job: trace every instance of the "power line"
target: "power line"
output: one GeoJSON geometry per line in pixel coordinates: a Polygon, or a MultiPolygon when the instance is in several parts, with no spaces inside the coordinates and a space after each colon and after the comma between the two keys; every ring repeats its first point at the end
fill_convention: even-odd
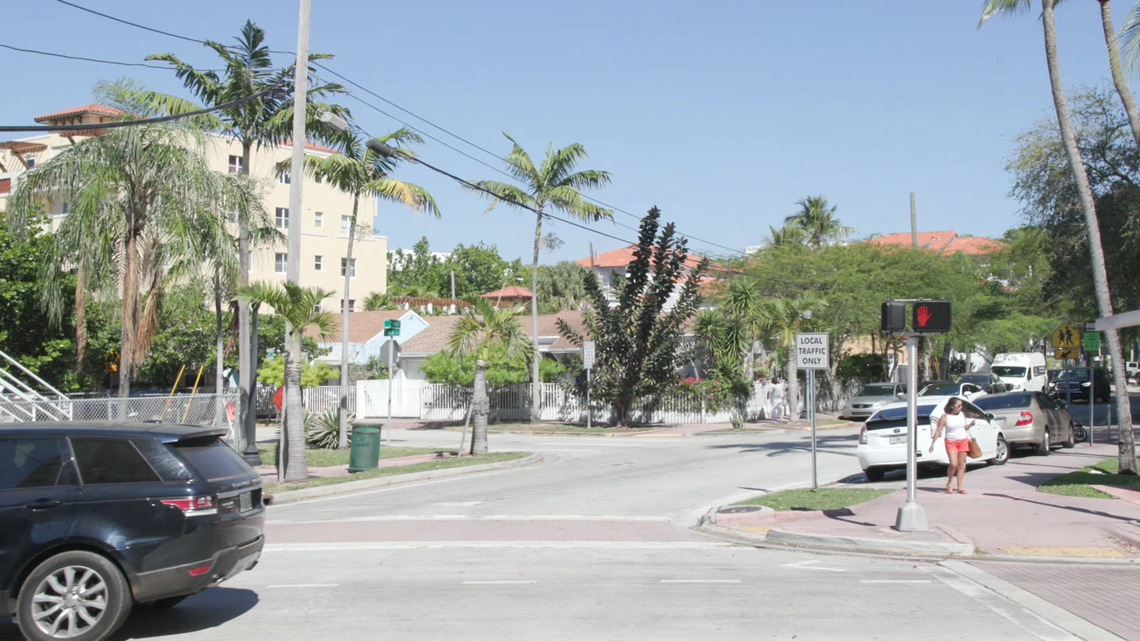
{"type": "Polygon", "coordinates": [[[277,90],[286,83],[281,82],[249,96],[216,106],[179,114],[136,120],[129,120],[95,124],[18,126],[0,126],[0,132],[60,132],[98,130],[140,126],[172,121],[226,109],[254,100],[277,90]]]}
{"type": "MultiPolygon", "coordinates": [[[[400,110],[474,148],[505,162],[504,158],[485,148],[464,138],[405,108],[315,61],[310,61],[311,64],[332,74],[374,97],[400,110]]],[[[87,8],[67,0],[56,0],[61,3],[104,18],[151,32],[201,44],[207,44],[204,40],[193,38],[146,26],[87,8]]],[[[432,140],[462,155],[506,176],[511,177],[509,173],[472,156],[377,107],[350,93],[348,95],[388,117],[418,132],[432,140]]],[[[746,252],[688,234],[683,234],[688,238],[711,247],[715,247],[740,255],[747,255],[746,252]]],[[[640,216],[604,202],[586,194],[581,194],[583,198],[611,210],[639,220],[640,216]]],[[[619,223],[615,219],[614,224],[634,231],[632,227],[619,223]]],[[[293,52],[271,51],[271,53],[291,53],[293,52]]]]}
{"type": "MultiPolygon", "coordinates": [[[[121,66],[141,67],[154,69],[169,70],[168,66],[134,62],[127,62],[101,59],[57,53],[17,47],[10,45],[0,43],[0,48],[3,48],[19,52],[59,58],[105,64],[121,66]]],[[[205,71],[221,71],[207,69],[205,71]]]]}

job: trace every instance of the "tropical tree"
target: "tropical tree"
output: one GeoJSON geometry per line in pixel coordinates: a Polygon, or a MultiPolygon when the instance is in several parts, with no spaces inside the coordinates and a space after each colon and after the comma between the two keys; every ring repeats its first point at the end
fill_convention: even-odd
{"type": "MultiPolygon", "coordinates": [[[[306,173],[352,196],[353,202],[344,267],[344,283],[341,328],[340,398],[338,447],[343,450],[348,444],[347,422],[349,385],[349,339],[351,280],[354,275],[353,244],[358,231],[358,211],[360,199],[363,195],[370,195],[381,200],[403,204],[418,212],[427,212],[439,217],[439,211],[434,198],[423,187],[390,177],[400,160],[414,158],[413,153],[401,146],[410,142],[421,143],[422,138],[405,127],[375,139],[384,144],[391,144],[394,155],[381,155],[369,148],[363,140],[350,133],[343,141],[340,152],[326,157],[308,156],[304,159],[306,173]]],[[[288,171],[288,161],[278,165],[278,173],[288,171]]]]}
{"type": "Polygon", "coordinates": [[[773,297],[762,299],[754,311],[766,328],[775,349],[784,351],[786,355],[786,373],[788,388],[788,400],[792,418],[798,418],[800,412],[798,370],[795,360],[795,334],[809,329],[814,314],[827,306],[827,301],[814,292],[805,292],[793,297],[773,297]]]}
{"type": "Polygon", "coordinates": [[[517,355],[529,356],[534,347],[532,342],[523,330],[518,318],[524,311],[521,307],[511,308],[496,308],[485,298],[473,296],[466,300],[471,306],[456,325],[449,339],[449,348],[458,357],[475,355],[475,375],[473,381],[472,415],[473,427],[471,454],[476,456],[488,454],[487,429],[489,410],[486,372],[488,363],[494,354],[496,347],[505,348],[505,356],[508,360],[517,355]]]}
{"type": "MultiPolygon", "coordinates": [[[[203,255],[210,255],[226,235],[223,211],[250,212],[261,205],[247,180],[212,171],[205,160],[203,135],[184,122],[114,128],[80,142],[27,173],[11,199],[9,223],[15,232],[24,233],[46,196],[70,204],[70,213],[63,219],[43,260],[44,281],[51,283],[61,272],[61,265],[77,265],[76,293],[77,317],[84,315],[85,287],[95,286],[120,300],[119,395],[128,397],[133,370],[143,361],[156,329],[166,284],[201,272],[203,255]]],[[[147,106],[133,101],[141,90],[137,83],[127,81],[97,86],[97,96],[104,102],[123,110],[125,120],[150,115],[147,106]]],[[[45,302],[50,309],[60,310],[60,302],[50,295],[60,289],[50,285],[45,302]]]]}
{"type": "Polygon", "coordinates": [[[304,288],[287,281],[278,286],[261,280],[237,290],[239,298],[246,302],[266,303],[287,322],[288,328],[285,368],[286,405],[284,418],[283,443],[284,454],[278,457],[280,469],[279,476],[284,482],[304,480],[309,478],[305,455],[305,439],[303,409],[301,399],[301,380],[303,363],[300,359],[301,337],[308,326],[316,326],[321,338],[328,338],[336,328],[334,317],[330,312],[318,311],[321,302],[334,293],[314,287],[304,288]]]}
{"type": "MultiPolygon", "coordinates": [[[[263,29],[247,20],[234,46],[208,40],[204,44],[220,58],[222,73],[209,69],[198,69],[170,53],[149,55],[146,59],[167,62],[187,89],[206,106],[213,107],[231,102],[274,88],[280,88],[256,99],[216,112],[212,120],[213,128],[241,144],[242,162],[238,174],[249,176],[252,150],[261,146],[281,144],[290,139],[293,114],[293,101],[290,91],[296,65],[279,68],[274,67],[263,29]]],[[[247,433],[252,435],[255,414],[252,410],[256,396],[256,311],[241,305],[238,310],[239,370],[242,374],[241,424],[246,429],[238,431],[243,441],[247,433]]],[[[332,112],[344,116],[348,113],[344,107],[320,102],[321,97],[343,92],[343,88],[338,84],[309,82],[306,102],[307,120],[306,130],[312,138],[331,142],[338,134],[319,118],[323,113],[332,112]]],[[[238,215],[238,288],[248,283],[251,264],[251,230],[256,226],[247,217],[238,215]]],[[[153,108],[173,114],[199,109],[197,104],[166,94],[152,92],[146,97],[153,108]]],[[[311,53],[309,61],[332,58],[329,54],[311,53]]]]}
{"type": "Polygon", "coordinates": [[[391,301],[392,295],[389,293],[374,291],[368,294],[364,299],[362,305],[364,311],[375,311],[396,309],[396,305],[391,301]]]}
{"type": "Polygon", "coordinates": [[[644,398],[652,403],[666,390],[677,383],[684,326],[696,313],[702,299],[698,288],[709,261],[703,258],[691,272],[686,265],[689,258],[686,239],[677,237],[672,222],[660,228],[660,210],[653,207],[641,221],[638,246],[624,276],[614,275],[611,286],[617,293],[616,305],[611,303],[596,274],[588,273],[585,284],[592,310],[583,317],[583,332],[558,319],[559,333],[573,344],[580,346],[588,337],[596,343],[596,360],[592,372],[591,389],[595,398],[611,406],[618,427],[628,427],[631,423],[635,403],[644,398]]]}
{"type": "MultiPolygon", "coordinates": [[[[1054,7],[1056,0],[1041,0],[1043,30],[1046,58],[1053,100],[1065,153],[1076,184],[1079,205],[1084,218],[1093,270],[1096,297],[1100,316],[1109,316],[1114,313],[1110,293],[1094,198],[1086,169],[1077,145],[1072,120],[1061,79],[1057,49],[1054,7]]],[[[1131,410],[1127,393],[1117,393],[1119,447],[1119,469],[1122,474],[1137,474],[1136,456],[1131,421],[1131,410]]],[[[1115,328],[1106,332],[1116,390],[1127,390],[1127,382],[1119,333],[1115,328]]],[[[979,25],[995,15],[1013,13],[1023,10],[1030,5],[1030,0],[986,0],[979,25]]]]}
{"type": "Polygon", "coordinates": [[[562,261],[552,265],[539,266],[536,295],[539,301],[539,312],[550,315],[564,310],[581,309],[587,302],[585,280],[589,272],[588,268],[571,261],[562,261]]]}
{"type": "Polygon", "coordinates": [[[531,421],[536,422],[539,417],[540,374],[539,369],[541,356],[538,345],[538,268],[540,249],[543,243],[542,226],[546,209],[559,211],[583,221],[596,221],[612,218],[612,212],[585,200],[580,190],[586,188],[598,188],[610,183],[610,172],[595,170],[575,171],[577,163],[587,156],[585,148],[577,142],[557,150],[551,144],[541,165],[536,167],[529,154],[509,135],[504,134],[514,147],[505,159],[507,170],[522,186],[493,181],[478,181],[474,183],[480,195],[494,198],[486,210],[490,211],[500,201],[536,212],[536,220],[531,271],[531,309],[533,341],[531,421]]]}
{"type": "Polygon", "coordinates": [[[765,244],[771,247],[781,246],[799,243],[803,243],[805,234],[801,228],[785,224],[784,226],[778,229],[769,226],[770,233],[769,237],[765,240],[765,244]]]}
{"type": "MultiPolygon", "coordinates": [[[[809,246],[817,249],[830,241],[841,240],[849,236],[854,232],[853,228],[842,225],[835,216],[837,206],[830,206],[825,196],[820,195],[804,198],[796,203],[799,208],[797,212],[785,218],[785,229],[791,228],[799,230],[809,246]]],[[[784,237],[780,242],[791,239],[784,237]]],[[[774,240],[777,232],[773,230],[774,240]]]]}

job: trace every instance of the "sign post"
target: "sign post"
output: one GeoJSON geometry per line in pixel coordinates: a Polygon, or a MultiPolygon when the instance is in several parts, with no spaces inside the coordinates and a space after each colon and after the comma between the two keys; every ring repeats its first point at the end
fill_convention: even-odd
{"type": "MultiPolygon", "coordinates": [[[[796,333],[795,338],[795,360],[797,369],[805,369],[807,373],[807,390],[806,397],[808,412],[811,428],[811,451],[812,485],[813,492],[818,489],[817,462],[817,437],[816,433],[817,425],[815,408],[816,402],[815,375],[816,370],[828,368],[829,358],[829,335],[825,333],[796,333]]],[[[797,399],[791,399],[794,408],[797,399]]]]}
{"type": "MultiPolygon", "coordinates": [[[[1051,342],[1055,350],[1055,357],[1064,360],[1065,376],[1066,380],[1071,380],[1068,373],[1070,361],[1078,358],[1082,340],[1081,332],[1070,323],[1064,323],[1051,334],[1051,342]]],[[[1072,403],[1070,386],[1066,385],[1067,396],[1066,401],[1068,408],[1072,403]]],[[[1092,427],[1090,422],[1090,439],[1092,432],[1092,427]]],[[[1090,409],[1092,404],[1090,396],[1090,409]]]]}
{"type": "Polygon", "coordinates": [[[380,347],[380,354],[383,361],[386,355],[388,370],[388,381],[387,418],[386,429],[388,442],[390,443],[392,426],[392,402],[393,386],[395,382],[394,375],[394,363],[401,350],[395,338],[400,333],[400,322],[396,320],[384,320],[385,327],[384,335],[391,337],[380,347]]]}
{"type": "Polygon", "coordinates": [[[587,430],[592,427],[591,385],[591,371],[596,358],[596,345],[594,341],[584,341],[582,345],[581,352],[583,366],[586,371],[586,416],[587,430]]]}
{"type": "MultiPolygon", "coordinates": [[[[1087,331],[1082,334],[1082,350],[1088,353],[1089,375],[1090,379],[1089,396],[1089,412],[1090,416],[1089,439],[1090,446],[1094,444],[1095,410],[1095,399],[1096,399],[1094,370],[1095,366],[1093,355],[1100,352],[1100,333],[1095,331],[1087,331]]],[[[1093,323],[1086,323],[1086,330],[1090,324],[1096,325],[1093,323]]],[[[1106,408],[1110,415],[1111,413],[1111,408],[1106,408]]],[[[1110,425],[1112,421],[1106,421],[1106,425],[1110,425]]]]}

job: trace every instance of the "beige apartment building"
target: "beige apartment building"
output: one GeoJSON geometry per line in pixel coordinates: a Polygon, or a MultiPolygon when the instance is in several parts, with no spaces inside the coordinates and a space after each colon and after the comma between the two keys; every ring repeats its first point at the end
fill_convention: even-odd
{"type": "MultiPolygon", "coordinates": [[[[372,233],[378,203],[372,196],[362,196],[358,210],[358,232],[354,245],[352,266],[345,262],[353,196],[307,177],[303,194],[304,211],[289,211],[290,176],[276,176],[277,163],[291,159],[291,147],[281,145],[255,148],[251,155],[250,175],[262,188],[264,206],[270,220],[282,234],[280,241],[273,246],[253,249],[250,279],[281,283],[285,280],[288,261],[286,235],[290,225],[301,224],[301,284],[337,292],[322,303],[325,311],[341,311],[345,270],[352,272],[350,311],[356,311],[369,293],[386,291],[387,237],[372,233]]],[[[91,124],[93,129],[80,132],[48,133],[0,142],[0,211],[4,210],[23,173],[46,161],[89,136],[99,134],[94,126],[114,119],[121,114],[117,109],[103,105],[89,104],[36,117],[35,122],[48,125],[91,124]]],[[[217,171],[236,172],[241,170],[241,145],[236,141],[212,134],[207,144],[206,152],[209,165],[217,171]]],[[[53,230],[68,213],[69,203],[49,202],[48,209],[53,230]]],[[[336,153],[331,149],[310,143],[306,147],[306,154],[324,157],[336,153]]]]}

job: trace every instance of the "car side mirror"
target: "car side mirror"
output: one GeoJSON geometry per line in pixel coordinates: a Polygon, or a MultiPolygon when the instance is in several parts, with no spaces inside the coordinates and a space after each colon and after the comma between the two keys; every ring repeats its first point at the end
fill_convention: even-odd
{"type": "Polygon", "coordinates": [[[906,393],[904,392],[898,392],[896,395],[897,398],[902,399],[906,397],[906,393]]]}
{"type": "Polygon", "coordinates": [[[996,420],[996,418],[995,414],[991,413],[986,413],[986,417],[988,421],[992,421],[996,420]]]}

